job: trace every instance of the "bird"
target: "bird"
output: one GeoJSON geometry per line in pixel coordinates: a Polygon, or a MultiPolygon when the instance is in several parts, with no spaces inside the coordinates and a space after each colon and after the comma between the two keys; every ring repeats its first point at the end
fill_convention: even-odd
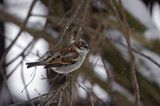
{"type": "Polygon", "coordinates": [[[50,51],[46,52],[39,60],[38,62],[32,62],[26,63],[28,69],[29,68],[37,66],[44,66],[44,68],[51,69],[57,73],[62,74],[67,74],[72,72],[76,70],[81,66],[85,59],[89,51],[88,44],[82,39],[78,40],[79,41],[72,40],[70,45],[66,47],[56,51],[57,52],[50,51]]]}

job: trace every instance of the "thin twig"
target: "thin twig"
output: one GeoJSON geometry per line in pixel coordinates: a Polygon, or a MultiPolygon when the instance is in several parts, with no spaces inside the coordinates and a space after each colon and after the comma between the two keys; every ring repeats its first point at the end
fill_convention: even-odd
{"type": "Polygon", "coordinates": [[[9,106],[15,106],[25,104],[32,102],[33,102],[38,99],[43,97],[49,94],[51,94],[55,93],[55,91],[51,91],[51,92],[43,94],[42,95],[29,100],[22,103],[16,103],[9,106]]]}
{"type": "Polygon", "coordinates": [[[131,67],[131,71],[132,81],[133,86],[135,95],[136,98],[135,103],[136,106],[140,106],[140,94],[138,81],[137,74],[134,62],[134,59],[130,42],[130,38],[129,34],[128,30],[129,31],[127,22],[127,18],[123,7],[121,1],[122,0],[119,0],[120,8],[120,13],[122,16],[122,20],[119,20],[123,22],[122,24],[121,22],[123,33],[124,31],[124,36],[126,40],[128,46],[129,56],[130,63],[131,67]]]}
{"type": "Polygon", "coordinates": [[[63,92],[61,90],[59,98],[58,106],[61,106],[62,98],[62,94],[63,92]]]}
{"type": "Polygon", "coordinates": [[[112,103],[114,103],[115,106],[117,106],[117,103],[115,93],[113,90],[114,77],[113,76],[112,72],[110,68],[107,68],[105,60],[102,58],[103,65],[108,76],[108,83],[109,87],[108,85],[110,92],[109,91],[110,95],[110,96],[112,103]]]}
{"type": "MultiPolygon", "coordinates": [[[[147,59],[157,66],[158,67],[160,68],[160,64],[153,59],[149,56],[133,48],[132,47],[132,51],[137,54],[147,59]]],[[[114,41],[114,43],[116,43],[123,47],[127,48],[127,46],[119,42],[114,41]]],[[[112,41],[113,41],[113,40],[112,39],[112,41]]],[[[159,70],[158,69],[158,71],[159,71],[159,70]]]]}
{"type": "Polygon", "coordinates": [[[23,92],[31,83],[35,77],[36,73],[36,69],[35,71],[32,78],[28,84],[26,85],[25,86],[21,92],[22,94],[23,92]]]}
{"type": "Polygon", "coordinates": [[[68,20],[66,24],[66,26],[60,38],[60,39],[55,47],[58,47],[59,45],[62,41],[64,37],[66,32],[70,27],[73,22],[77,16],[82,7],[83,3],[84,0],[82,0],[77,8],[74,13],[72,17],[69,19],[68,20]]]}
{"type": "MultiPolygon", "coordinates": [[[[52,81],[52,85],[51,83],[48,93],[49,92],[53,89],[51,88],[54,87],[54,84],[56,80],[59,76],[59,74],[57,74],[54,78],[50,80],[50,79],[47,81],[52,81]]],[[[47,99],[49,95],[47,95],[46,97],[47,99]]]]}
{"type": "Polygon", "coordinates": [[[92,93],[90,92],[77,81],[76,82],[80,88],[81,88],[88,93],[90,98],[91,104],[91,106],[94,106],[94,104],[92,100],[92,93]]]}
{"type": "MultiPolygon", "coordinates": [[[[160,64],[153,59],[149,56],[145,55],[147,54],[142,53],[137,50],[133,48],[132,49],[131,47],[132,51],[141,56],[144,57],[149,60],[160,68],[160,64]]],[[[94,30],[94,29],[87,27],[86,27],[88,31],[89,31],[98,35],[98,36],[102,35],[99,33],[97,33],[99,32],[94,30]]],[[[113,41],[112,42],[116,43],[122,46],[127,48],[127,46],[119,42],[113,40],[113,39],[109,39],[113,41]]]]}
{"type": "Polygon", "coordinates": [[[47,106],[51,104],[52,102],[59,94],[61,92],[68,87],[69,83],[71,79],[67,79],[69,80],[63,84],[57,89],[55,94],[53,95],[52,96],[46,103],[45,106],[47,106]]]}
{"type": "Polygon", "coordinates": [[[21,56],[22,56],[31,45],[33,45],[36,40],[34,39],[26,46],[28,47],[24,48],[22,52],[11,60],[11,61],[6,64],[6,67],[12,63],[21,56]]]}
{"type": "Polygon", "coordinates": [[[82,30],[83,32],[83,27],[87,24],[86,21],[86,20],[88,13],[89,9],[88,9],[90,1],[91,0],[87,0],[85,3],[84,10],[83,11],[83,15],[80,26],[79,27],[78,32],[76,36],[77,39],[80,39],[80,37],[83,33],[82,30]]]}
{"type": "Polygon", "coordinates": [[[70,82],[70,93],[69,91],[70,95],[70,106],[72,106],[73,102],[72,101],[72,79],[70,82]]]}
{"type": "Polygon", "coordinates": [[[25,28],[30,16],[34,6],[35,6],[37,0],[33,0],[33,1],[29,9],[26,19],[24,21],[23,25],[22,25],[20,30],[17,35],[8,48],[6,48],[5,52],[4,52],[2,57],[0,61],[0,65],[1,67],[4,61],[6,56],[15,43],[16,43],[17,39],[18,39],[25,28]]]}
{"type": "Polygon", "coordinates": [[[41,93],[36,90],[38,89],[34,89],[36,93],[40,96],[43,95],[41,93]]]}
{"type": "MultiPolygon", "coordinates": [[[[31,42],[29,42],[33,45],[27,44],[31,46],[30,49],[29,51],[28,49],[28,52],[24,54],[23,55],[23,51],[22,54],[20,56],[24,57],[15,67],[16,68],[12,68],[14,69],[5,77],[9,78],[16,70],[20,64],[23,60],[24,59],[25,59],[28,54],[30,53],[33,48],[35,43],[36,43],[37,39],[34,40],[36,41],[31,42]]],[[[29,47],[28,46],[28,48],[29,48],[29,47]]],[[[27,50],[27,49],[26,48],[26,50],[27,50]]]]}
{"type": "MultiPolygon", "coordinates": [[[[23,62],[21,62],[21,76],[23,85],[25,86],[26,84],[23,72],[23,62]]],[[[26,91],[27,98],[29,101],[30,98],[29,94],[28,89],[24,90],[26,91]]]]}
{"type": "MultiPolygon", "coordinates": [[[[48,30],[42,29],[44,28],[40,29],[35,27],[34,28],[32,27],[28,27],[26,26],[23,30],[27,32],[34,37],[41,37],[45,39],[51,44],[56,44],[57,42],[53,37],[53,33],[48,30]]],[[[10,22],[18,26],[18,27],[22,27],[22,26],[24,22],[23,23],[22,19],[19,18],[6,11],[5,10],[0,8],[0,14],[1,12],[0,17],[0,19],[4,21],[5,22],[10,22]]]]}

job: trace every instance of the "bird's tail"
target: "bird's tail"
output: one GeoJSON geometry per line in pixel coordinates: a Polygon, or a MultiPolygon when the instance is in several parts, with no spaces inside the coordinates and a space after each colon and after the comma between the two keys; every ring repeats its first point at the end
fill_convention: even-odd
{"type": "Polygon", "coordinates": [[[31,63],[26,63],[27,67],[27,68],[36,67],[34,66],[44,65],[40,62],[29,62],[31,63]]]}

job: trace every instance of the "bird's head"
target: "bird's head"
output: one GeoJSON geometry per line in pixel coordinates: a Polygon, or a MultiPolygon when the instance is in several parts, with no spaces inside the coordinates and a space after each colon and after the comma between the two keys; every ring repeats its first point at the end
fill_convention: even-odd
{"type": "Polygon", "coordinates": [[[86,53],[87,54],[89,49],[88,46],[88,45],[84,40],[80,39],[79,41],[75,42],[74,41],[75,45],[76,51],[82,53],[86,53]]]}

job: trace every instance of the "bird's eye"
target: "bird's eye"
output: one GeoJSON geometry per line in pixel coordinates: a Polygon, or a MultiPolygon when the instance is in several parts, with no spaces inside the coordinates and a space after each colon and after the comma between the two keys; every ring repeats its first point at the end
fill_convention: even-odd
{"type": "Polygon", "coordinates": [[[84,45],[84,46],[87,50],[88,46],[88,45],[84,45]]]}
{"type": "Polygon", "coordinates": [[[84,49],[82,48],[88,49],[88,45],[83,41],[79,41],[78,44],[80,49],[84,49]]]}
{"type": "Polygon", "coordinates": [[[83,42],[82,47],[83,47],[87,49],[88,47],[88,45],[84,43],[83,42]]]}

